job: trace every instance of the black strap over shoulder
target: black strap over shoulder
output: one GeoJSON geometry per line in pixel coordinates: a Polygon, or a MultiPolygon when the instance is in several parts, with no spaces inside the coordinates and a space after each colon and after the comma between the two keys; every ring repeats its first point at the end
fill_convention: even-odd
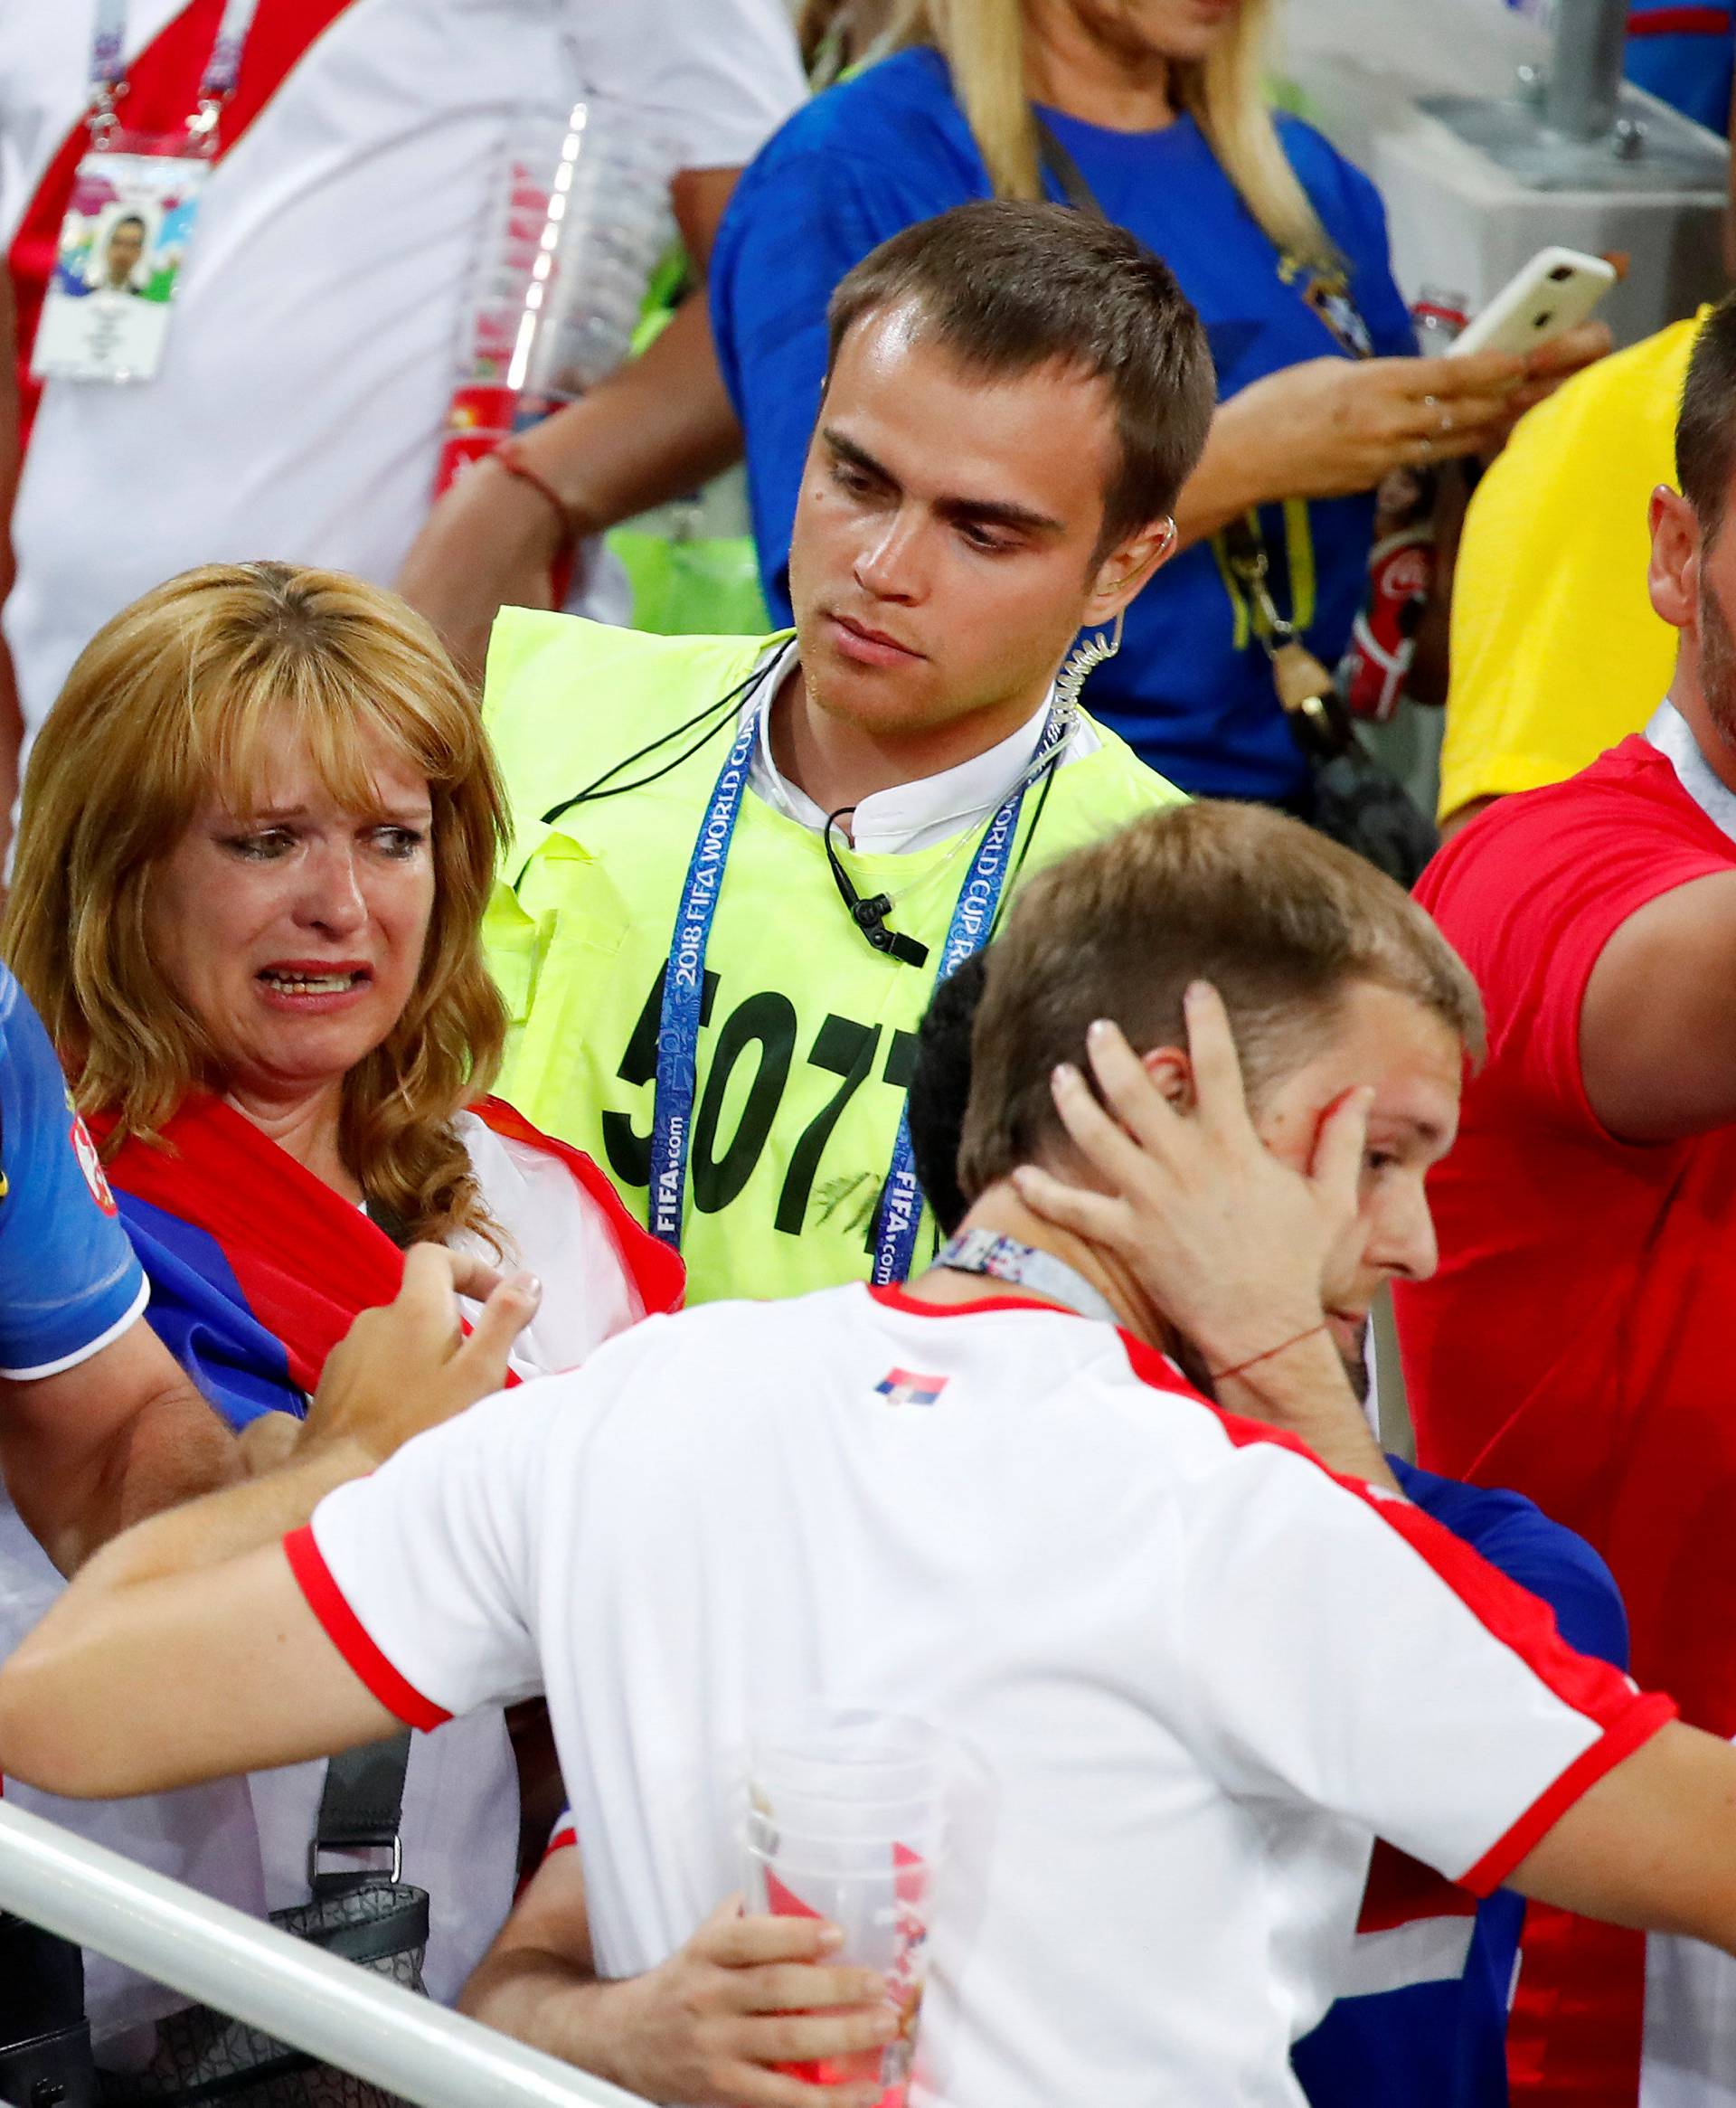
{"type": "Polygon", "coordinates": [[[1070,205],[1094,218],[1102,219],[1106,216],[1071,152],[1040,114],[1032,113],[1039,144],[1039,157],[1044,172],[1052,177],[1070,205]]]}

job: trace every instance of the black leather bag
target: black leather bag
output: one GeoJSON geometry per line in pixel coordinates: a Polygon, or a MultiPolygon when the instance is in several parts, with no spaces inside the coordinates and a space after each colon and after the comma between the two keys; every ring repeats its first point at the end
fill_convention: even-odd
{"type": "Polygon", "coordinates": [[[91,2108],[96,2097],[96,2079],[84,2008],[82,1958],[80,1947],[11,1914],[0,1913],[0,2101],[25,2108],[91,2108]]]}
{"type": "MultiPolygon", "coordinates": [[[[276,1927],[422,1994],[421,1965],[429,1936],[428,1893],[399,1880],[399,1830],[410,1738],[406,1734],[331,1760],[310,1856],[311,1901],[270,1914],[276,1927]],[[323,1863],[331,1853],[378,1848],[391,1851],[390,1874],[327,1873],[323,1863]]],[[[402,2108],[396,2096],[211,2007],[200,2005],[180,2010],[157,2024],[156,2054],[140,2072],[98,2074],[99,2108],[402,2108]]]]}
{"type": "Polygon", "coordinates": [[[1413,886],[1440,844],[1436,828],[1397,780],[1368,750],[1353,729],[1347,747],[1325,760],[1310,757],[1315,806],[1309,822],[1325,835],[1346,846],[1409,890],[1413,886]]]}
{"type": "Polygon", "coordinates": [[[1276,694],[1291,733],[1309,767],[1311,782],[1310,824],[1410,889],[1439,845],[1436,828],[1395,778],[1365,746],[1338,692],[1335,682],[1275,606],[1269,588],[1267,552],[1256,515],[1232,522],[1223,532],[1224,559],[1242,589],[1253,615],[1253,629],[1270,663],[1276,694]]]}

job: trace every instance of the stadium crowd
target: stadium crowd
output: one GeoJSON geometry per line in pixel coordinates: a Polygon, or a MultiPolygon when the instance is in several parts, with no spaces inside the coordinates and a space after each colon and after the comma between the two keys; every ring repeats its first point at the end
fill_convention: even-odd
{"type": "MultiPolygon", "coordinates": [[[[73,0],[0,17],[0,799],[9,809],[0,979],[0,1780],[22,1807],[653,2101],[704,2108],[1716,2108],[1736,2094],[1736,1448],[1723,1347],[1736,1238],[1736,294],[1618,352],[1594,318],[1526,349],[1420,350],[1373,183],[1271,90],[1265,0],[73,0]],[[1446,700],[1439,835],[1356,725],[1446,700]],[[578,342],[618,263],[633,310],[601,372],[530,386],[530,351],[578,342]],[[1395,634],[1376,619],[1393,522],[1431,553],[1395,634]],[[890,1949],[847,1905],[882,1888],[890,1949]],[[1370,1343],[1390,1298],[1401,1366],[1370,1343]]],[[[76,2107],[390,2108],[384,2097],[123,1966],[1,1918],[0,2092],[73,2046],[76,2107]]],[[[1640,5],[1635,50],[1722,125],[1736,31],[1640,5]]]]}

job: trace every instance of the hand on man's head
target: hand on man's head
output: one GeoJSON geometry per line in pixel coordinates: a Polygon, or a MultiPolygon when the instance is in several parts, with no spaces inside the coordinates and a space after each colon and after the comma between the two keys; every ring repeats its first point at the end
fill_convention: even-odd
{"type": "Polygon", "coordinates": [[[1112,1022],[1093,1026],[1088,1050],[1102,1105],[1078,1071],[1065,1066],[1054,1077],[1054,1101],[1068,1135],[1101,1188],[1075,1185],[1040,1167],[1022,1167],[1013,1175],[1019,1195],[1034,1214],[1117,1255],[1161,1311],[1213,1370],[1231,1368],[1322,1324],[1340,1271],[1354,1259],[1360,1175],[1372,1091],[1352,1091],[1327,1112],[1307,1172],[1286,1166],[1261,1140],[1249,1112],[1239,1055],[1223,1001],[1211,986],[1198,982],[1187,992],[1187,1091],[1172,1097],[1112,1022]]]}

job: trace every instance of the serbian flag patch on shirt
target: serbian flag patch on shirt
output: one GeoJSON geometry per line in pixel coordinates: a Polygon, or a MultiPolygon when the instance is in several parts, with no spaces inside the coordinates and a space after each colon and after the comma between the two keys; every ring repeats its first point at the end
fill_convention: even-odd
{"type": "Polygon", "coordinates": [[[919,1374],[894,1366],[875,1387],[877,1393],[893,1405],[932,1406],[937,1403],[948,1379],[944,1376],[919,1374]]]}

